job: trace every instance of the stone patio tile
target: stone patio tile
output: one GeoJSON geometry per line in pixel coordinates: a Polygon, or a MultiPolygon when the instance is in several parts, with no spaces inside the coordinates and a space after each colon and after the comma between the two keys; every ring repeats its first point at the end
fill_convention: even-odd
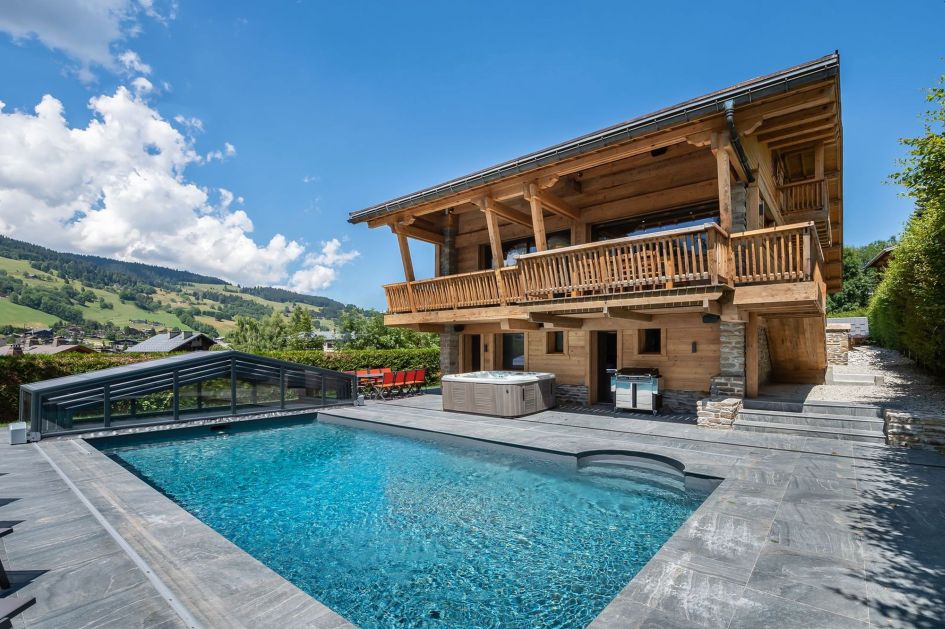
{"type": "Polygon", "coordinates": [[[727,478],[723,483],[710,497],[705,503],[714,511],[746,518],[772,520],[776,514],[784,493],[784,488],[773,485],[731,479],[727,478]]]}
{"type": "Polygon", "coordinates": [[[827,527],[817,527],[793,520],[784,520],[776,517],[769,534],[769,542],[780,545],[784,548],[792,549],[801,552],[834,558],[847,562],[863,565],[864,557],[864,545],[860,536],[850,531],[827,527]]]}
{"type": "Polygon", "coordinates": [[[869,612],[867,602],[867,581],[862,566],[840,561],[835,558],[791,550],[776,544],[766,544],[759,557],[748,583],[749,588],[862,621],[869,621],[869,612]]]}
{"type": "Polygon", "coordinates": [[[618,599],[612,603],[589,625],[589,629],[689,629],[693,626],[692,622],[683,617],[628,600],[618,599]]]}
{"type": "Polygon", "coordinates": [[[742,598],[738,601],[737,608],[729,625],[730,629],[755,629],[789,627],[796,629],[867,629],[869,624],[792,601],[787,599],[750,589],[746,589],[742,598]]]}
{"type": "Polygon", "coordinates": [[[771,521],[740,517],[707,509],[699,509],[675,535],[663,546],[661,556],[675,564],[742,584],[746,583],[761,547],[765,542],[771,521]]]}
{"type": "Polygon", "coordinates": [[[739,598],[744,588],[742,584],[659,559],[653,559],[638,573],[629,589],[630,600],[662,611],[682,619],[691,626],[712,627],[726,626],[733,615],[739,598]]]}

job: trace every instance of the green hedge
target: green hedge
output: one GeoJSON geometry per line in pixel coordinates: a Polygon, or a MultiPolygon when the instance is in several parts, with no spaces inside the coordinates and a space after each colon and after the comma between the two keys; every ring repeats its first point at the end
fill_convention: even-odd
{"type": "MultiPolygon", "coordinates": [[[[18,397],[20,385],[54,378],[155,359],[164,356],[157,354],[91,354],[65,353],[60,355],[6,356],[0,357],[0,424],[16,420],[18,413],[18,397]]],[[[267,352],[263,355],[278,359],[341,371],[385,367],[397,370],[427,368],[427,383],[435,383],[439,378],[439,349],[407,349],[401,350],[359,350],[327,352],[308,350],[267,352]]]]}

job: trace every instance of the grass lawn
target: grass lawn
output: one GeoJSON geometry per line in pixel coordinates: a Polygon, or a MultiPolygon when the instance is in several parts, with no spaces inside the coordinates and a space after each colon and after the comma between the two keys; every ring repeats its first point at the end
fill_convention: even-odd
{"type": "Polygon", "coordinates": [[[58,317],[21,305],[12,303],[8,298],[0,298],[0,322],[14,326],[32,328],[49,327],[58,320],[58,317]]]}

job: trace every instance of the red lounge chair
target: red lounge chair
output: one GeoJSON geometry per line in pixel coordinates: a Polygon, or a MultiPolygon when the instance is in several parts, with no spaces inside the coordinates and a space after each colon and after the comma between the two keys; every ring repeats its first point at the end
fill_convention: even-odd
{"type": "Polygon", "coordinates": [[[380,399],[388,399],[387,396],[391,394],[395,386],[394,374],[388,371],[389,372],[384,373],[382,380],[375,385],[375,389],[377,390],[377,394],[380,399]]]}
{"type": "Polygon", "coordinates": [[[426,370],[427,369],[423,368],[416,371],[416,378],[417,382],[416,387],[416,393],[420,394],[424,393],[422,388],[425,383],[426,375],[426,370]]]}
{"type": "Polygon", "coordinates": [[[394,374],[394,386],[397,390],[399,395],[403,396],[405,391],[404,390],[406,383],[407,372],[403,371],[399,371],[394,374]]]}
{"type": "Polygon", "coordinates": [[[413,394],[416,381],[416,370],[409,370],[405,372],[405,394],[413,394]]]}

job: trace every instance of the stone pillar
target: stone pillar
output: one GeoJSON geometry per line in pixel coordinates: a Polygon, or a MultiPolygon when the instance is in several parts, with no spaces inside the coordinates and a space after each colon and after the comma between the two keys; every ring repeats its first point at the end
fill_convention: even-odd
{"type": "Polygon", "coordinates": [[[440,334],[440,367],[442,375],[454,374],[460,372],[459,358],[460,338],[460,334],[454,331],[453,326],[446,326],[446,331],[440,334]]]}
{"type": "Polygon", "coordinates": [[[826,343],[827,363],[833,365],[844,365],[848,364],[848,353],[850,345],[850,335],[851,325],[846,323],[828,323],[826,327],[826,343]]]}
{"type": "Polygon", "coordinates": [[[731,232],[739,232],[748,230],[748,213],[747,202],[748,198],[746,186],[743,182],[731,185],[732,211],[732,225],[731,232]]]}
{"type": "Polygon", "coordinates": [[[697,425],[712,428],[731,428],[742,406],[742,398],[733,397],[715,396],[699,400],[697,407],[697,425]]]}
{"type": "Polygon", "coordinates": [[[742,398],[745,394],[745,322],[731,322],[721,321],[720,326],[720,374],[710,380],[710,395],[714,397],[722,396],[742,398]]]}
{"type": "MultiPolygon", "coordinates": [[[[439,258],[438,263],[440,276],[451,275],[457,273],[457,253],[455,243],[457,228],[457,219],[451,210],[447,210],[442,230],[443,244],[439,248],[439,258]]],[[[444,332],[440,334],[440,361],[441,375],[454,374],[460,371],[459,359],[460,343],[460,335],[455,330],[453,326],[446,326],[444,332]]]]}

